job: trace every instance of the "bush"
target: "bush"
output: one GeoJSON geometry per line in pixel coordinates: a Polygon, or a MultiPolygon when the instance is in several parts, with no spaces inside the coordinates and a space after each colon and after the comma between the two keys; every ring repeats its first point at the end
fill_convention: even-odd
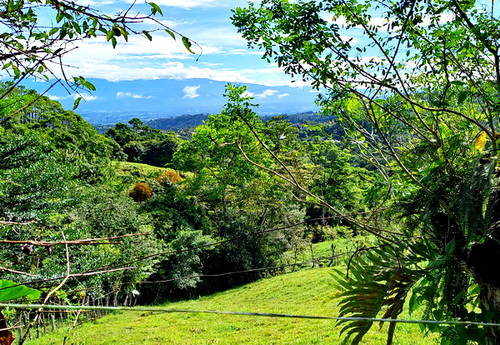
{"type": "Polygon", "coordinates": [[[137,202],[141,202],[146,200],[151,197],[153,192],[151,188],[147,183],[139,182],[130,190],[129,195],[133,200],[137,202]]]}
{"type": "Polygon", "coordinates": [[[178,172],[172,169],[166,169],[156,180],[160,183],[171,182],[169,183],[174,184],[183,181],[183,179],[178,173],[178,172]]]}

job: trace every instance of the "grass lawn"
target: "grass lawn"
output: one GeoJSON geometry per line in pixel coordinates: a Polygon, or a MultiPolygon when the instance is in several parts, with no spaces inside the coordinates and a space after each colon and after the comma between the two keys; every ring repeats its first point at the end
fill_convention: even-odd
{"type": "MultiPolygon", "coordinates": [[[[191,313],[160,313],[128,311],[113,313],[96,321],[82,325],[68,333],[69,328],[62,328],[37,340],[29,341],[29,345],[63,344],[63,338],[67,336],[65,345],[118,344],[122,345],[151,344],[232,344],[300,344],[304,345],[321,344],[339,344],[341,339],[334,320],[319,320],[191,313]]],[[[325,316],[337,316],[336,301],[329,298],[334,291],[329,267],[295,272],[263,280],[237,288],[195,300],[165,304],[161,307],[176,309],[233,311],[297,314],[325,316]]],[[[394,345],[426,345],[435,343],[433,338],[424,337],[416,324],[398,324],[394,345]]],[[[386,325],[380,330],[376,323],[362,344],[385,344],[386,325]]],[[[412,319],[419,318],[413,314],[412,319]]],[[[405,313],[402,317],[409,318],[405,313]]]]}

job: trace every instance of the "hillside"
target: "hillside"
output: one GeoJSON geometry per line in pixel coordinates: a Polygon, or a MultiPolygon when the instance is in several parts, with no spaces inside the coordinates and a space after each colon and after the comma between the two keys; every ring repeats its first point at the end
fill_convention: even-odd
{"type": "MultiPolygon", "coordinates": [[[[198,114],[187,114],[170,117],[164,117],[147,121],[144,123],[152,128],[168,131],[173,131],[178,132],[184,130],[194,130],[194,128],[202,124],[207,119],[209,114],[205,113],[198,114]]],[[[332,116],[321,116],[314,112],[303,112],[305,113],[287,114],[280,115],[282,119],[290,122],[291,124],[296,125],[326,123],[333,121],[336,118],[332,116]]],[[[94,124],[94,127],[101,133],[105,133],[108,129],[114,126],[111,124],[94,124]]],[[[261,116],[262,121],[266,122],[272,119],[274,116],[261,116]]],[[[119,122],[121,118],[117,117],[113,124],[119,122]]]]}
{"type": "MultiPolygon", "coordinates": [[[[339,328],[335,328],[335,320],[325,320],[210,314],[202,313],[178,313],[122,312],[109,315],[92,323],[87,323],[67,334],[68,329],[61,329],[38,340],[29,342],[29,345],[63,344],[63,338],[67,335],[66,344],[120,344],[124,345],[133,344],[232,344],[340,344],[339,328]]],[[[263,280],[196,300],[166,304],[161,307],[173,309],[232,311],[280,313],[309,315],[334,316],[338,315],[336,301],[330,299],[334,291],[330,268],[320,268],[287,274],[263,280]]],[[[433,344],[432,338],[424,338],[417,325],[399,324],[396,331],[395,345],[404,345],[433,344]]],[[[386,324],[381,330],[375,325],[362,344],[385,344],[386,324]]],[[[412,314],[413,319],[418,317],[412,314]]]]}

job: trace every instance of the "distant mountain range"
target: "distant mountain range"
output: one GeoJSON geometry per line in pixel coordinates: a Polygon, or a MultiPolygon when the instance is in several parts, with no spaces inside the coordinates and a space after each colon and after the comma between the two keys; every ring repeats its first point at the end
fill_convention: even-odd
{"type": "MultiPolygon", "coordinates": [[[[92,124],[113,124],[119,122],[126,122],[133,117],[137,117],[145,121],[182,115],[207,113],[212,114],[219,113],[226,102],[224,95],[226,82],[217,81],[206,79],[187,79],[183,80],[167,79],[123,81],[113,82],[100,79],[89,79],[98,89],[90,95],[86,97],[86,101],[82,101],[76,111],[92,124]]],[[[319,110],[314,101],[318,95],[308,87],[268,86],[242,83],[237,85],[247,85],[249,95],[255,96],[254,102],[260,106],[254,110],[260,115],[275,115],[300,113],[319,110]]],[[[74,97],[70,95],[61,87],[55,87],[47,93],[50,97],[61,102],[66,109],[72,109],[74,97]]],[[[47,86],[40,82],[24,84],[41,92],[47,86]]]]}
{"type": "MultiPolygon", "coordinates": [[[[192,115],[181,115],[172,117],[155,119],[144,122],[145,124],[153,128],[176,132],[185,134],[190,132],[196,127],[203,124],[204,121],[208,119],[208,114],[194,114],[192,115]]],[[[321,116],[314,112],[307,112],[303,113],[282,115],[281,118],[290,122],[291,124],[300,128],[307,124],[330,123],[334,123],[336,117],[332,116],[321,116]]],[[[114,127],[114,124],[95,124],[96,129],[101,133],[105,133],[109,128],[114,127]]],[[[270,120],[274,117],[270,115],[265,115],[260,118],[265,122],[270,120]]],[[[341,130],[337,127],[329,129],[330,133],[333,130],[341,130]]]]}

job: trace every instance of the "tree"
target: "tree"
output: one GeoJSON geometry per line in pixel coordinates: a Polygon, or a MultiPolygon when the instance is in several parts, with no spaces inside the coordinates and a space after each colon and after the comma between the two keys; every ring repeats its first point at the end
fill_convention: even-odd
{"type": "Polygon", "coordinates": [[[130,126],[123,123],[118,123],[107,131],[105,135],[116,141],[121,148],[126,156],[128,161],[137,162],[158,166],[164,166],[170,163],[177,148],[181,141],[174,132],[167,132],[144,125],[140,119],[136,118],[132,118],[129,122],[130,126]]]}
{"type": "MultiPolygon", "coordinates": [[[[139,214],[139,205],[115,188],[110,161],[113,141],[99,134],[77,114],[62,109],[58,103],[23,88],[14,88],[9,97],[0,100],[1,110],[8,111],[9,102],[26,102],[27,106],[14,117],[2,117],[9,120],[0,124],[0,229],[2,233],[0,257],[2,274],[0,300],[8,301],[22,297],[40,296],[32,288],[45,290],[44,303],[51,303],[57,290],[59,296],[67,296],[62,302],[69,303],[75,295],[84,296],[77,301],[84,303],[93,302],[112,297],[111,303],[126,301],[131,295],[136,283],[148,276],[157,260],[156,256],[162,242],[146,235],[151,227],[151,220],[146,214],[139,214]],[[132,268],[122,264],[136,257],[148,257],[132,268]],[[90,239],[90,246],[84,245],[81,239],[90,239]],[[31,105],[28,99],[38,99],[31,105]]],[[[3,317],[0,311],[0,322],[5,330],[0,333],[0,339],[5,338],[6,343],[12,340],[11,332],[2,321],[3,317]]],[[[26,326],[24,335],[28,334],[30,326],[26,326]]],[[[11,320],[18,315],[10,313],[11,320]]]]}
{"type": "MultiPolygon", "coordinates": [[[[383,2],[344,0],[306,1],[264,0],[260,4],[236,9],[232,19],[250,46],[262,49],[264,58],[278,64],[286,73],[300,77],[322,91],[319,101],[325,114],[336,115],[346,128],[344,138],[354,152],[379,173],[381,187],[369,218],[353,224],[379,236],[380,245],[353,257],[348,280],[339,274],[340,284],[344,289],[341,315],[372,317],[382,314],[396,319],[408,299],[412,309],[425,304],[425,317],[437,319],[500,322],[500,281],[494,264],[500,257],[498,214],[499,181],[497,164],[498,146],[498,119],[500,88],[499,20],[495,2],[489,6],[477,1],[411,0],[383,2]],[[372,295],[368,301],[363,296],[372,295]]],[[[442,344],[500,344],[500,328],[486,326],[441,325],[427,327],[442,332],[442,344]]],[[[369,322],[347,321],[344,330],[356,345],[371,326],[369,322]]],[[[391,342],[395,323],[390,323],[387,343],[391,342]]],[[[331,206],[331,211],[340,216],[341,212],[331,206]]]]}
{"type": "MultiPolygon", "coordinates": [[[[152,23],[155,27],[154,32],[161,29],[173,38],[180,35],[185,48],[191,52],[192,41],[164,24],[153,16],[163,14],[161,8],[153,2],[147,2],[150,9],[150,14],[133,14],[131,6],[111,16],[100,11],[94,7],[72,1],[60,0],[54,0],[43,2],[36,0],[2,0],[0,4],[2,29],[0,44],[2,54],[0,60],[1,68],[9,74],[16,85],[25,78],[38,77],[49,79],[54,77],[58,74],[51,66],[64,69],[63,56],[74,48],[71,44],[82,39],[89,39],[102,35],[115,47],[120,39],[127,41],[129,37],[134,35],[141,36],[148,40],[152,39],[151,30],[146,30],[142,23],[147,22],[152,23]],[[45,24],[43,18],[48,16],[53,19],[49,26],[45,24]]],[[[94,86],[83,78],[78,76],[68,80],[64,75],[64,83],[75,92],[82,89],[95,90],[94,86]]],[[[0,99],[4,98],[11,90],[0,94],[0,99]]],[[[77,106],[80,99],[76,99],[75,106],[77,106]]],[[[61,82],[57,77],[55,82],[61,82]]]]}
{"type": "Polygon", "coordinates": [[[151,197],[153,192],[151,188],[148,184],[143,182],[140,182],[135,184],[133,188],[130,190],[129,195],[133,200],[137,202],[141,202],[146,200],[151,197]]]}
{"type": "Polygon", "coordinates": [[[288,248],[295,231],[303,228],[302,224],[304,213],[301,207],[294,202],[295,191],[285,187],[281,181],[250,163],[243,155],[261,164],[272,164],[270,157],[258,143],[245,121],[252,123],[252,128],[262,135],[266,132],[275,140],[282,154],[288,152],[293,145],[298,146],[297,142],[293,142],[293,129],[283,123],[270,123],[268,129],[251,107],[251,99],[244,96],[245,87],[227,87],[228,102],[220,114],[210,116],[204,124],[196,128],[191,141],[182,143],[174,155],[173,165],[177,169],[191,172],[181,174],[185,177],[182,181],[175,171],[168,171],[159,176],[160,185],[155,191],[155,195],[143,203],[143,207],[151,213],[155,220],[156,235],[179,253],[170,253],[157,268],[152,280],[173,280],[161,286],[151,288],[150,296],[189,296],[204,294],[229,288],[261,278],[264,272],[255,269],[274,266],[288,248]],[[279,136],[284,131],[290,134],[289,142],[279,142],[279,136]],[[223,274],[236,271],[248,271],[241,275],[223,274]],[[210,242],[216,245],[206,247],[202,245],[210,242]],[[199,275],[212,276],[204,279],[199,275]],[[180,250],[191,248],[185,252],[180,250]]]}

